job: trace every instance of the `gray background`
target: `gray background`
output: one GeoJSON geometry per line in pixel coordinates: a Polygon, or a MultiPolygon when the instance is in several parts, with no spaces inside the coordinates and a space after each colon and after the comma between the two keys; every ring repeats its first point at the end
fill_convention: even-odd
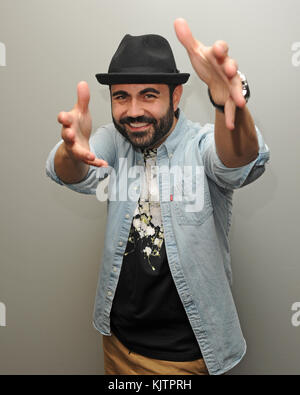
{"type": "Polygon", "coordinates": [[[6,66],[0,66],[1,190],[0,200],[1,220],[0,249],[0,302],[5,303],[7,325],[0,328],[0,374],[103,374],[102,337],[92,326],[92,314],[106,219],[106,205],[97,201],[96,197],[77,194],[50,181],[45,174],[45,162],[49,151],[60,138],[60,127],[55,119],[59,111],[72,109],[76,99],[76,84],[86,79],[91,89],[91,108],[94,128],[111,121],[108,91],[97,83],[94,73],[106,71],[111,57],[122,37],[127,33],[135,34],[156,33],[163,35],[171,42],[179,70],[193,73],[190,82],[185,87],[181,107],[190,119],[204,123],[214,121],[214,112],[209,102],[204,84],[196,78],[184,49],[175,36],[173,21],[178,17],[186,18],[195,36],[206,45],[212,45],[215,40],[222,39],[229,43],[231,56],[237,60],[240,68],[248,77],[252,93],[249,108],[271,151],[271,160],[264,175],[256,182],[237,191],[234,196],[233,222],[230,236],[234,279],[233,291],[248,349],[246,356],[229,374],[300,374],[300,328],[292,325],[292,303],[300,301],[299,230],[299,114],[300,68],[292,65],[292,43],[300,41],[300,4],[298,0],[189,0],[185,2],[174,0],[115,0],[0,0],[0,41],[6,46],[6,66]]]}

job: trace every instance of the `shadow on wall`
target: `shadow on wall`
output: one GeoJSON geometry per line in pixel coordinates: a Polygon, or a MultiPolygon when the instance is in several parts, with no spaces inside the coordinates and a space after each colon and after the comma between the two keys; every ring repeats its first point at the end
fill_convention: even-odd
{"type": "Polygon", "coordinates": [[[0,66],[6,66],[6,49],[5,44],[4,44],[0,42],[0,66]]]}

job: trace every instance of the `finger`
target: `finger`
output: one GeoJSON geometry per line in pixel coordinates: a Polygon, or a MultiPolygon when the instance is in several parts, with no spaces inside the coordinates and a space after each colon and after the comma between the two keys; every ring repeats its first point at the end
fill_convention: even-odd
{"type": "Polygon", "coordinates": [[[75,134],[73,129],[64,127],[63,126],[61,134],[62,138],[68,146],[74,144],[75,140],[75,134]]]}
{"type": "Polygon", "coordinates": [[[219,64],[223,62],[224,58],[227,56],[229,48],[227,43],[226,42],[222,40],[219,40],[215,42],[212,48],[213,53],[217,60],[219,64]]]}
{"type": "Polygon", "coordinates": [[[101,167],[108,167],[108,163],[104,160],[97,158],[96,157],[93,161],[87,160],[84,162],[92,166],[101,167]]]}
{"type": "Polygon", "coordinates": [[[90,94],[88,85],[85,81],[81,81],[77,86],[77,103],[76,105],[79,110],[84,113],[88,111],[88,107],[90,98],[90,94]]]}
{"type": "Polygon", "coordinates": [[[74,143],[72,147],[69,147],[70,150],[72,154],[77,160],[82,161],[86,163],[95,159],[95,155],[88,149],[83,147],[79,144],[78,143],[74,143]]]}
{"type": "Polygon", "coordinates": [[[238,74],[236,74],[230,81],[230,94],[236,105],[237,106],[241,108],[242,108],[246,105],[246,101],[243,95],[242,87],[242,83],[240,78],[238,74]]]}
{"type": "Polygon", "coordinates": [[[228,52],[229,48],[227,43],[224,41],[218,40],[220,41],[216,41],[213,47],[209,48],[206,54],[207,57],[211,62],[215,69],[227,84],[227,79],[231,79],[237,74],[238,66],[237,62],[232,58],[228,57],[228,52]]]}
{"type": "Polygon", "coordinates": [[[177,37],[182,44],[186,49],[188,52],[192,52],[197,48],[204,45],[194,38],[190,29],[185,19],[181,18],[177,18],[174,22],[174,26],[177,37]]]}
{"type": "Polygon", "coordinates": [[[108,164],[105,160],[96,157],[94,153],[87,149],[82,147],[80,144],[76,143],[70,148],[72,149],[69,148],[72,153],[72,154],[76,159],[81,161],[87,164],[99,167],[106,166],[107,168],[108,164]]]}
{"type": "Polygon", "coordinates": [[[237,75],[238,66],[237,62],[233,59],[229,57],[226,57],[223,63],[223,68],[226,75],[229,79],[231,79],[236,75],[237,75]]]}
{"type": "Polygon", "coordinates": [[[73,120],[73,118],[70,112],[60,112],[58,115],[57,119],[59,123],[61,123],[63,126],[68,127],[72,124],[73,120]]]}
{"type": "Polygon", "coordinates": [[[93,166],[102,167],[102,166],[107,167],[108,165],[108,164],[105,160],[98,158],[97,158],[95,154],[89,151],[88,150],[85,154],[84,162],[88,164],[93,166]]]}
{"type": "Polygon", "coordinates": [[[232,130],[234,130],[235,126],[235,122],[236,106],[234,102],[230,97],[225,103],[225,109],[224,107],[225,117],[225,122],[227,129],[232,130]]]}

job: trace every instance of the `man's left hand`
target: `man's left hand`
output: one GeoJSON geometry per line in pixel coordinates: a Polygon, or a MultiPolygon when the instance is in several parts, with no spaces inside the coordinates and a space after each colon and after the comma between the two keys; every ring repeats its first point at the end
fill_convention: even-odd
{"type": "Polygon", "coordinates": [[[228,56],[229,45],[224,41],[218,40],[209,48],[194,38],[190,29],[186,21],[181,18],[177,18],[174,23],[175,31],[179,40],[186,49],[190,58],[193,67],[200,79],[205,82],[210,90],[214,102],[219,105],[224,105],[226,127],[232,131],[234,128],[236,106],[243,108],[246,104],[245,98],[243,97],[241,80],[237,72],[238,68],[237,62],[228,56]]]}

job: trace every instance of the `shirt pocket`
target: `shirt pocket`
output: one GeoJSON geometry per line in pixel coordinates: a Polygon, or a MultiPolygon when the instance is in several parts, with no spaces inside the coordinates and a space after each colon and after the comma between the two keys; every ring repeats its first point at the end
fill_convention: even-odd
{"type": "Polygon", "coordinates": [[[213,213],[213,207],[211,201],[209,189],[204,173],[193,176],[187,176],[174,187],[174,198],[173,202],[174,212],[178,224],[185,225],[199,225],[205,222],[208,217],[213,213]]]}

